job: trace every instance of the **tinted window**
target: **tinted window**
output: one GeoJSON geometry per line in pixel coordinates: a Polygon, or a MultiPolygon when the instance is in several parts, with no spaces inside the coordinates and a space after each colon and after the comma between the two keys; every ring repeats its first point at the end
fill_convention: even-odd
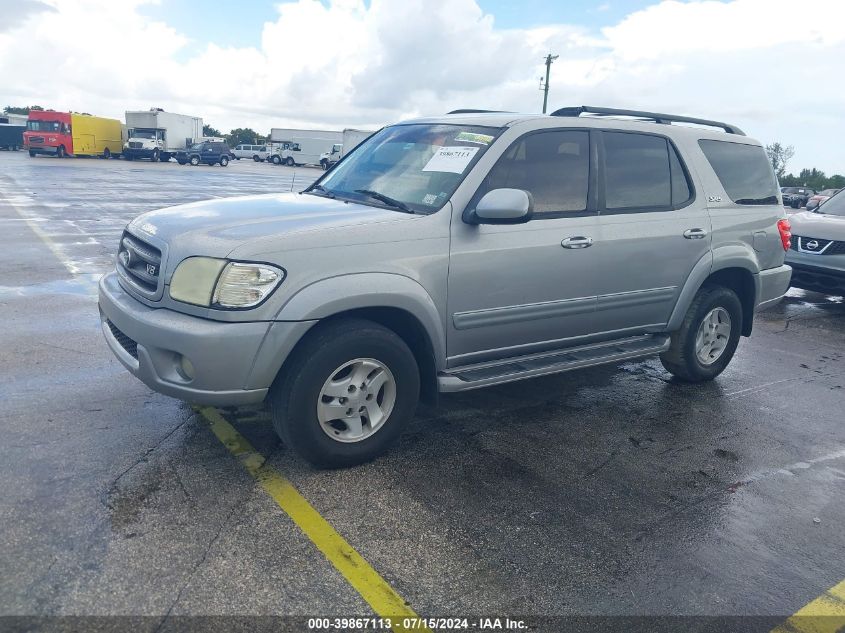
{"type": "Polygon", "coordinates": [[[692,190],[689,183],[687,174],[674,147],[669,143],[667,143],[669,152],[671,176],[671,194],[673,207],[680,207],[689,201],[692,197],[692,190]]]}
{"type": "Polygon", "coordinates": [[[731,142],[711,140],[700,140],[699,144],[729,197],[737,204],[756,205],[777,203],[777,184],[772,167],[762,147],[731,142]]]}
{"type": "Polygon", "coordinates": [[[529,134],[514,142],[497,162],[488,174],[475,198],[476,203],[487,191],[500,188],[512,188],[521,189],[532,193],[535,213],[572,212],[586,210],[589,177],[589,136],[587,131],[551,131],[529,134]]]}
{"type": "Polygon", "coordinates": [[[840,191],[821,205],[818,209],[820,213],[825,214],[841,216],[845,216],[845,192],[840,191]]]}
{"type": "Polygon", "coordinates": [[[603,132],[605,151],[605,168],[606,206],[608,210],[639,208],[645,209],[668,208],[672,206],[672,181],[667,141],[661,137],[639,134],[603,132]]]}

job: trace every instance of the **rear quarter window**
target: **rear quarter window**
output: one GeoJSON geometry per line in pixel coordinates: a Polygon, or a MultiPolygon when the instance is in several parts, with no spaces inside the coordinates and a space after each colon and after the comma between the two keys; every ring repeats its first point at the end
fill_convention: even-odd
{"type": "Polygon", "coordinates": [[[726,192],[734,203],[745,205],[766,205],[777,204],[778,200],[777,196],[778,190],[774,173],[763,148],[759,146],[717,140],[701,139],[699,145],[726,192]]]}

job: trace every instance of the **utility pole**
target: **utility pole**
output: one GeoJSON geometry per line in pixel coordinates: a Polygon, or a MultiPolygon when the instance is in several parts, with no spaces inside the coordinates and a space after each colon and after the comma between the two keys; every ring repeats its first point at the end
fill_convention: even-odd
{"type": "Polygon", "coordinates": [[[542,111],[545,115],[547,109],[547,105],[549,86],[550,67],[553,62],[558,59],[559,55],[548,54],[545,59],[546,70],[545,81],[544,83],[541,77],[540,84],[540,90],[544,90],[543,107],[542,111]]]}

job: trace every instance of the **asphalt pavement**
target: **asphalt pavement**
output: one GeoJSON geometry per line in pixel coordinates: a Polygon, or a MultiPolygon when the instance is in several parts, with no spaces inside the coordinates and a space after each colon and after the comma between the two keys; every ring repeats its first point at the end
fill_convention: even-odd
{"type": "MultiPolygon", "coordinates": [[[[261,407],[219,412],[420,616],[525,617],[534,630],[560,630],[546,616],[738,616],[734,630],[767,630],[845,579],[845,299],[793,290],[779,306],[758,316],[752,338],[742,340],[733,364],[713,383],[690,386],[673,381],[657,360],[631,362],[443,397],[438,408],[422,407],[397,447],[368,466],[317,472],[279,443],[261,407]]],[[[111,267],[124,224],[145,210],[208,198],[302,189],[321,172],[241,161],[224,168],[88,159],[29,158],[24,152],[0,152],[0,481],[0,617],[0,626],[28,622],[10,616],[139,616],[135,630],[173,630],[180,616],[373,616],[369,604],[209,429],[209,421],[186,404],[153,392],[124,370],[102,339],[96,304],[96,280],[111,267]]],[[[681,620],[682,630],[714,630],[712,620],[681,620]]]]}

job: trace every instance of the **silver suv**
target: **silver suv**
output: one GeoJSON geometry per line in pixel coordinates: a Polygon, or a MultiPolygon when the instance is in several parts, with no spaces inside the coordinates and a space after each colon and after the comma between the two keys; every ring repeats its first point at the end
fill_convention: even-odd
{"type": "Polygon", "coordinates": [[[464,110],[386,127],[355,149],[304,192],[212,200],[142,214],[125,228],[114,270],[100,281],[99,303],[106,342],[124,365],[151,388],[187,401],[218,405],[270,402],[274,425],[283,440],[317,466],[345,466],[371,459],[391,444],[414,413],[419,396],[435,401],[439,392],[455,392],[655,354],[679,380],[698,382],[716,378],[731,360],[740,338],[751,334],[755,310],[776,303],[789,287],[791,270],[783,261],[791,239],[775,177],[760,144],[729,124],[661,114],[576,106],[546,116],[464,110]]]}
{"type": "Polygon", "coordinates": [[[845,295],[845,194],[844,189],[813,210],[790,216],[794,234],[786,260],[794,270],[792,285],[799,288],[835,295],[845,295]]]}

